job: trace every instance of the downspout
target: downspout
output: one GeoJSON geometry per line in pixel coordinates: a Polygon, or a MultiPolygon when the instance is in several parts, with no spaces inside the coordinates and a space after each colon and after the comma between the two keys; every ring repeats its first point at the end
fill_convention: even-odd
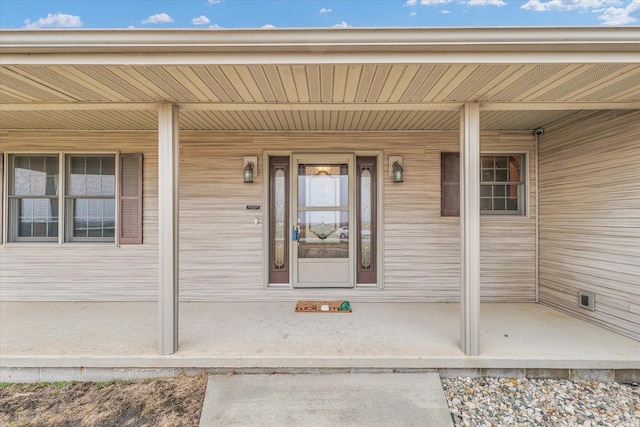
{"type": "Polygon", "coordinates": [[[536,205],[535,216],[535,302],[540,303],[539,296],[539,213],[540,209],[539,202],[540,204],[539,189],[539,169],[540,165],[539,156],[539,135],[537,130],[534,134],[534,153],[536,165],[535,166],[535,196],[536,200],[535,207],[536,205]]]}

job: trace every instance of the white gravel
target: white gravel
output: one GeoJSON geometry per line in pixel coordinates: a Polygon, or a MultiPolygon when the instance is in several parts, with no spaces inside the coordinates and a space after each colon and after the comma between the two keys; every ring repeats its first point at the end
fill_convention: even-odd
{"type": "Polygon", "coordinates": [[[605,426],[640,427],[640,387],[636,385],[622,384],[611,382],[604,383],[584,381],[533,379],[487,378],[456,378],[452,379],[441,379],[454,422],[456,426],[479,427],[489,426],[493,427],[538,426],[605,426]]]}

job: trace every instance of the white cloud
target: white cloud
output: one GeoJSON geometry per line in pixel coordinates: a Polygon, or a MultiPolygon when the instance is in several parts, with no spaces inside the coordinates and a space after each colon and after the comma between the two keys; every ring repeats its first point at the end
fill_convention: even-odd
{"type": "Polygon", "coordinates": [[[536,11],[567,11],[579,9],[590,9],[607,7],[619,3],[619,0],[529,0],[520,8],[536,11]]]}
{"type": "Polygon", "coordinates": [[[39,18],[36,22],[31,22],[29,18],[24,21],[24,27],[29,29],[48,28],[77,28],[83,26],[79,16],[59,13],[53,14],[49,13],[46,18],[39,18]]]}
{"type": "Polygon", "coordinates": [[[213,24],[208,27],[210,29],[221,29],[224,27],[222,27],[217,24],[213,24]]]}
{"type": "Polygon", "coordinates": [[[221,0],[208,0],[208,4],[217,4],[221,2],[221,0]]]}
{"type": "Polygon", "coordinates": [[[604,25],[625,25],[637,22],[640,14],[640,0],[536,0],[528,0],[521,8],[538,12],[555,11],[568,11],[579,10],[602,14],[597,18],[602,21],[604,25]],[[636,16],[631,16],[637,14],[636,16]]]}
{"type": "Polygon", "coordinates": [[[506,5],[506,3],[502,0],[469,0],[466,5],[473,6],[494,6],[501,7],[506,5]]]}
{"type": "Polygon", "coordinates": [[[449,3],[454,0],[421,0],[421,4],[424,5],[428,5],[428,6],[432,5],[445,4],[449,3]]]}
{"type": "Polygon", "coordinates": [[[191,23],[195,25],[205,25],[210,23],[210,21],[206,16],[202,15],[200,15],[200,16],[191,20],[191,23]]]}
{"type": "Polygon", "coordinates": [[[263,29],[275,29],[276,27],[274,25],[268,24],[266,24],[261,27],[263,29]]]}
{"type": "Polygon", "coordinates": [[[452,12],[448,10],[442,10],[441,13],[444,14],[451,14],[452,12]]]}
{"type": "Polygon", "coordinates": [[[321,8],[319,11],[320,14],[331,13],[332,11],[332,9],[328,8],[321,8]]]}
{"type": "Polygon", "coordinates": [[[411,12],[410,15],[412,17],[417,15],[417,13],[415,12],[411,12]]]}
{"type": "Polygon", "coordinates": [[[169,15],[165,13],[160,13],[162,14],[158,14],[152,15],[146,19],[141,21],[142,24],[150,24],[169,23],[173,22],[173,20],[169,15]]]}
{"type": "Polygon", "coordinates": [[[417,0],[407,0],[406,2],[406,6],[407,6],[411,7],[416,5],[417,4],[417,0]]]}
{"type": "Polygon", "coordinates": [[[626,7],[622,8],[614,7],[612,6],[606,9],[599,19],[602,20],[604,25],[624,25],[636,22],[638,19],[630,15],[633,13],[640,11],[640,0],[632,0],[626,7]]]}
{"type": "Polygon", "coordinates": [[[347,28],[349,27],[347,23],[345,21],[341,21],[343,22],[334,25],[333,28],[347,28]]]}

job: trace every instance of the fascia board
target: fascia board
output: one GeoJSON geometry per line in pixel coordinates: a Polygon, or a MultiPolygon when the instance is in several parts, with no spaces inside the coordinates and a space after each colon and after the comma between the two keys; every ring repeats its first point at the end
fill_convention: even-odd
{"type": "Polygon", "coordinates": [[[124,54],[147,54],[160,53],[177,54],[200,53],[297,53],[314,54],[368,52],[390,53],[435,52],[474,53],[493,52],[616,52],[640,53],[640,27],[588,27],[546,28],[418,28],[396,29],[318,29],[250,30],[179,30],[175,29],[147,30],[0,30],[0,54],[90,54],[101,53],[124,54]]]}

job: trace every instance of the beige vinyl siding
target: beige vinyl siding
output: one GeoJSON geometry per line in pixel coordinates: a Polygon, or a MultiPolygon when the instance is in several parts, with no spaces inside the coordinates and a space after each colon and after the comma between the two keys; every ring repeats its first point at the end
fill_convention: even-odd
{"type": "Polygon", "coordinates": [[[0,246],[0,299],[5,300],[101,300],[116,301],[139,300],[156,300],[158,283],[157,216],[157,134],[153,132],[108,132],[62,131],[48,132],[8,131],[0,136],[0,151],[23,153],[54,153],[62,151],[80,153],[105,152],[129,152],[144,153],[144,166],[143,189],[144,193],[143,212],[144,244],[115,246],[111,243],[66,243],[62,245],[55,243],[10,243],[0,246]]]}
{"type": "MultiPolygon", "coordinates": [[[[181,297],[188,300],[259,300],[298,299],[301,291],[289,289],[263,289],[264,254],[263,249],[264,225],[254,225],[254,216],[265,217],[263,192],[266,188],[262,152],[332,152],[336,151],[379,152],[383,155],[383,229],[381,233],[383,248],[384,289],[326,290],[304,290],[305,298],[347,298],[364,301],[458,301],[460,292],[459,265],[460,250],[459,219],[440,216],[440,152],[459,150],[458,132],[284,133],[231,133],[186,131],[181,133],[180,218],[181,297]],[[258,174],[253,185],[242,182],[242,157],[248,155],[259,155],[258,174]],[[403,155],[405,171],[405,183],[394,183],[388,175],[388,155],[403,155]],[[262,211],[246,210],[248,204],[261,204],[262,211]]],[[[535,164],[532,136],[528,133],[497,134],[488,132],[482,136],[482,151],[513,153],[525,153],[527,157],[530,199],[527,217],[499,216],[482,219],[482,301],[535,301],[535,164]]]]}
{"type": "Polygon", "coordinates": [[[548,127],[540,143],[540,222],[539,226],[540,286],[540,301],[547,305],[639,340],[640,337],[640,112],[610,112],[582,112],[548,127]],[[595,291],[595,313],[578,306],[578,290],[595,291]]]}
{"type": "MultiPolygon", "coordinates": [[[[459,132],[318,132],[274,133],[182,131],[180,137],[180,293],[182,300],[292,300],[300,298],[301,291],[290,289],[264,289],[264,193],[267,189],[263,152],[378,152],[382,154],[383,229],[380,233],[383,259],[384,289],[303,290],[305,298],[348,298],[357,301],[458,301],[460,292],[459,265],[459,218],[440,216],[440,152],[459,150],[459,132]],[[388,155],[404,156],[405,183],[393,183],[388,174],[388,155]],[[258,173],[253,184],[242,183],[243,156],[258,156],[258,173]],[[260,211],[245,209],[248,204],[262,206],[260,211]],[[260,225],[254,225],[254,216],[260,216],[260,225]]],[[[0,139],[0,151],[46,151],[71,150],[81,152],[108,150],[144,153],[144,244],[123,246],[87,244],[46,245],[13,243],[0,247],[0,295],[5,300],[157,300],[157,136],[155,132],[109,132],[105,131],[49,132],[10,131],[0,139]]],[[[527,215],[483,217],[481,223],[481,293],[483,301],[535,301],[535,164],[532,136],[528,133],[483,133],[481,139],[482,151],[496,153],[526,153],[528,198],[527,215]]]]}

